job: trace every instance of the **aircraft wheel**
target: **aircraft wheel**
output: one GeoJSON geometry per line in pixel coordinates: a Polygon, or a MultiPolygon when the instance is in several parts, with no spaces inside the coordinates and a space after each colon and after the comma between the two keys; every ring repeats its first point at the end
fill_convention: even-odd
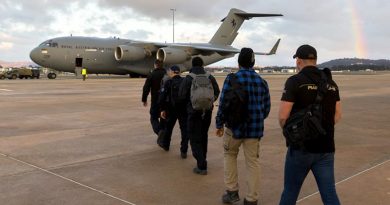
{"type": "Polygon", "coordinates": [[[54,73],[49,73],[48,76],[49,79],[55,79],[56,78],[56,74],[54,73]]]}

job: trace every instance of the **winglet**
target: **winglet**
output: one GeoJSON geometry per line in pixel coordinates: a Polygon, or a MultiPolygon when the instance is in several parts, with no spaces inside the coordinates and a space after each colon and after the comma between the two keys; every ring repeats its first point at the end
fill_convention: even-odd
{"type": "Polygon", "coordinates": [[[268,54],[268,55],[272,55],[276,53],[278,47],[281,39],[279,38],[271,50],[268,54]]]}
{"type": "Polygon", "coordinates": [[[281,40],[282,39],[278,39],[274,46],[273,47],[270,51],[271,52],[266,53],[260,52],[255,52],[255,55],[272,55],[276,54],[277,49],[281,40]]]}

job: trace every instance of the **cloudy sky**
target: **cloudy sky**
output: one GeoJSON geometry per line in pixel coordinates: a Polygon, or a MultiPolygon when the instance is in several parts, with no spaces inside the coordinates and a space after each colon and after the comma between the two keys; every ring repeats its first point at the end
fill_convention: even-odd
{"type": "MultiPolygon", "coordinates": [[[[313,0],[216,0],[211,1],[193,0],[96,0],[87,1],[75,0],[1,0],[0,7],[0,60],[7,61],[24,61],[29,60],[29,51],[45,40],[56,37],[73,35],[81,36],[110,37],[114,36],[131,39],[161,42],[172,42],[172,13],[171,8],[175,8],[175,42],[190,42],[195,43],[208,42],[220,25],[220,20],[226,16],[230,8],[238,8],[247,12],[255,13],[280,13],[285,17],[267,18],[255,18],[245,22],[241,28],[238,36],[232,45],[238,48],[251,47],[258,52],[269,51],[278,38],[282,38],[277,54],[273,56],[256,56],[257,65],[295,65],[291,57],[298,46],[304,44],[310,44],[317,48],[320,62],[338,58],[353,57],[376,59],[390,59],[390,27],[389,23],[390,15],[390,1],[384,0],[329,0],[325,1],[313,0]]],[[[236,65],[237,57],[221,61],[216,65],[236,65]]]]}

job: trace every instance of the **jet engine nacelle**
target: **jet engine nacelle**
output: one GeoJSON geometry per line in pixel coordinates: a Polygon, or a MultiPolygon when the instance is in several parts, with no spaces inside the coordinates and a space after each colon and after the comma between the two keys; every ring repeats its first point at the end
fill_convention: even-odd
{"type": "Polygon", "coordinates": [[[180,64],[190,59],[192,57],[185,51],[180,49],[174,48],[166,47],[164,48],[160,48],[157,52],[157,59],[162,60],[164,63],[169,64],[180,64]]]}
{"type": "Polygon", "coordinates": [[[145,49],[140,47],[123,45],[120,45],[116,47],[115,52],[115,59],[118,61],[136,61],[143,60],[146,56],[147,58],[147,53],[145,49]]]}

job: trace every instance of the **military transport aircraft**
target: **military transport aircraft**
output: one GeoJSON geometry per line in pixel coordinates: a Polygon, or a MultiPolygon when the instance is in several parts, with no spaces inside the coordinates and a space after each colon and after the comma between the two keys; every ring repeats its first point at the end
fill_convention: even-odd
{"type": "MultiPolygon", "coordinates": [[[[60,71],[69,72],[76,72],[76,67],[82,67],[87,68],[88,73],[101,74],[128,74],[132,77],[136,77],[148,74],[153,67],[153,63],[156,58],[162,60],[167,67],[174,64],[180,65],[181,71],[186,71],[190,69],[192,58],[196,56],[201,57],[206,65],[231,57],[240,52],[240,50],[231,46],[237,35],[239,29],[244,21],[256,17],[264,17],[283,16],[280,14],[270,14],[248,13],[238,9],[232,8],[225,19],[222,20],[222,24],[209,42],[210,43],[160,43],[130,40],[126,39],[114,38],[77,37],[73,36],[53,38],[42,43],[31,51],[30,58],[38,65],[60,71]]],[[[280,41],[279,38],[269,53],[260,52],[256,52],[257,55],[270,55],[275,54],[280,41]]],[[[53,73],[49,73],[48,77],[53,79],[57,76],[53,73]]]]}

